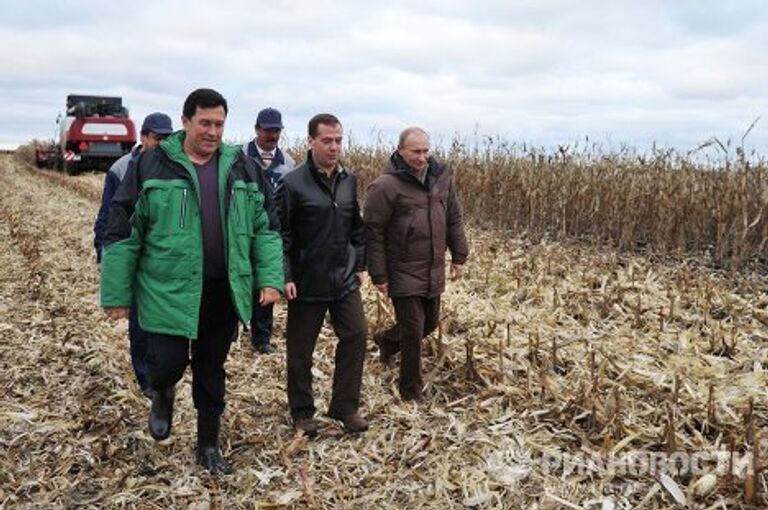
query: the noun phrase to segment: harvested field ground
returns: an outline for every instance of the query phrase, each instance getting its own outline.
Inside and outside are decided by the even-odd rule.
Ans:
[[[278,307],[276,330],[277,356],[255,356],[245,338],[233,346],[228,363],[228,407],[224,417],[222,449],[237,471],[230,477],[211,477],[194,464],[194,418],[188,374],[180,386],[172,438],[156,444],[145,431],[149,405],[135,387],[128,353],[127,322],[109,322],[98,307],[98,271],[92,247],[92,230],[104,174],[69,177],[28,167],[7,156],[0,156],[0,443],[0,507],[65,508],[468,508],[674,508],[684,503],[692,508],[766,508],[768,477],[762,468],[768,460],[768,282],[765,275],[714,273],[691,261],[668,262],[563,244],[532,244],[497,233],[471,232],[473,254],[465,280],[448,286],[440,332],[428,339],[424,365],[428,400],[423,406],[400,402],[396,389],[397,367],[382,366],[370,341],[364,376],[364,411],[372,421],[371,431],[357,437],[344,435],[335,421],[325,419],[321,437],[311,441],[293,433],[287,411],[283,344],[284,306]],[[613,470],[560,464],[563,459],[615,459],[639,451],[683,455],[733,453],[734,474],[727,474],[729,463],[704,462],[693,474],[682,465]],[[330,330],[324,329],[316,351],[315,382],[318,409],[324,410],[329,398],[334,344]],[[369,285],[364,291],[371,332],[389,320],[389,310]]]

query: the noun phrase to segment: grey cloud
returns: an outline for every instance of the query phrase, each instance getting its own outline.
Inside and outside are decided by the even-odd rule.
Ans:
[[[389,2],[277,1],[262,5],[244,1],[222,1],[214,7],[201,0],[161,2],[101,3],[95,10],[90,2],[45,2],[34,0],[23,8],[15,4],[0,22],[0,45],[21,49],[0,54],[0,91],[12,107],[0,134],[0,141],[46,135],[68,92],[121,93],[137,119],[154,110],[166,111],[177,120],[185,94],[200,85],[217,87],[231,103],[227,137],[250,138],[255,114],[266,103],[284,110],[290,136],[303,137],[307,118],[321,109],[338,113],[354,137],[391,139],[405,124],[422,124],[444,140],[457,133],[495,135],[550,144],[590,135],[650,144],[651,140],[688,146],[713,135],[737,135],[768,108],[768,94],[763,90],[768,74],[762,49],[768,46],[768,20],[759,1],[618,2],[537,0],[469,2],[454,0],[416,2],[400,0]],[[750,137],[765,153],[768,148],[768,132],[759,125]]]

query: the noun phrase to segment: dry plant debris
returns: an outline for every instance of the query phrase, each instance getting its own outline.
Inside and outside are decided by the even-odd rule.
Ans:
[[[0,353],[3,392],[0,407],[0,507],[133,508],[495,508],[647,508],[762,508],[766,505],[768,321],[768,283],[764,274],[713,272],[688,259],[668,262],[576,245],[526,242],[497,231],[472,231],[473,256],[464,281],[448,284],[440,329],[427,340],[424,368],[428,399],[422,406],[399,401],[396,389],[397,367],[381,366],[371,341],[364,374],[364,412],[371,418],[372,430],[360,436],[344,436],[337,422],[326,418],[320,438],[310,441],[293,433],[287,413],[283,333],[285,307],[278,307],[275,338],[280,354],[257,357],[244,340],[234,345],[228,362],[228,408],[224,416],[223,449],[237,470],[231,477],[211,477],[193,463],[194,419],[188,375],[181,385],[172,439],[156,444],[145,430],[149,404],[135,388],[128,352],[127,324],[107,321],[98,305],[98,273],[91,240],[103,173],[69,178],[33,169],[6,156],[0,160]],[[556,464],[559,459],[609,459],[637,451],[671,455],[727,451],[731,473],[710,468],[696,475],[679,470],[584,470],[582,466]],[[319,410],[328,403],[334,346],[330,329],[324,328],[316,355],[315,388]],[[390,307],[368,285],[364,294],[371,331],[391,320]]]

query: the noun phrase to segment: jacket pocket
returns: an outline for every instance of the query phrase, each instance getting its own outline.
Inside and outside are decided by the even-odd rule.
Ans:
[[[409,258],[411,241],[413,237],[414,231],[413,221],[412,219],[405,231],[402,243],[401,256],[401,261],[407,261]]]
[[[269,227],[269,219],[264,208],[264,196],[258,189],[257,185],[253,184],[249,184],[247,187],[246,200],[246,211],[249,219],[247,231],[251,236],[255,236],[261,215],[263,214],[266,221],[266,226]]]
[[[245,189],[243,184],[241,181],[237,181],[233,186],[230,193],[229,214],[229,220],[232,224],[236,234],[241,235],[247,233],[245,207]]]
[[[149,254],[142,257],[140,264],[141,270],[153,279],[161,281],[165,279],[173,280],[190,278],[190,263],[188,257],[162,257]]]
[[[148,181],[142,190],[149,212],[148,236],[159,235],[164,236],[184,234],[189,224],[188,217],[190,209],[192,195],[187,184],[179,181]]]
[[[230,198],[230,221],[233,222],[234,232],[239,235],[245,235],[254,236],[256,231],[256,224],[262,211],[264,211],[263,204],[263,196],[255,183],[246,183],[243,181],[235,181],[232,186]]]
[[[400,253],[400,260],[404,262],[423,259],[426,255],[423,251],[426,240],[428,245],[429,231],[429,226],[428,211],[427,207],[415,207],[411,209],[407,222],[403,224],[400,244],[401,248]]]

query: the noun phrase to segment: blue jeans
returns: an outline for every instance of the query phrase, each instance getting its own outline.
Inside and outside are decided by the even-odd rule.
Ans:
[[[138,385],[143,390],[149,387],[146,358],[148,342],[148,335],[139,325],[137,304],[134,299],[131,308],[129,318],[129,329],[130,351],[133,368]]]
[[[270,344],[272,332],[273,318],[273,304],[266,306],[259,305],[258,302],[254,302],[251,324],[251,339],[253,346],[257,347],[263,345]]]

